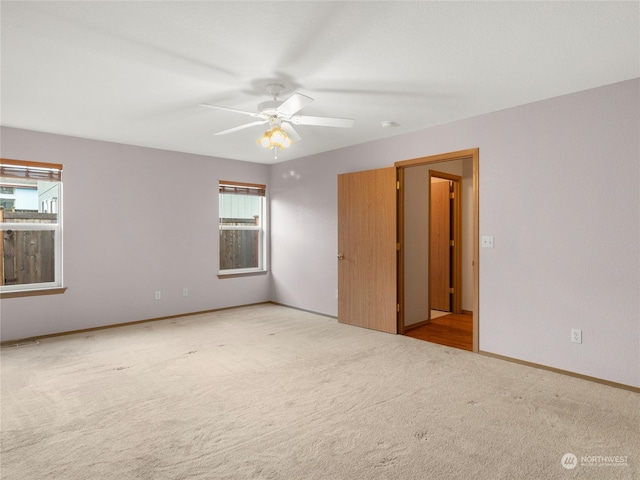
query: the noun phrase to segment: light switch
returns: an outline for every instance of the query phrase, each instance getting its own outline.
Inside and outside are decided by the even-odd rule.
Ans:
[[[494,237],[492,236],[482,236],[481,242],[481,246],[484,248],[494,248]]]

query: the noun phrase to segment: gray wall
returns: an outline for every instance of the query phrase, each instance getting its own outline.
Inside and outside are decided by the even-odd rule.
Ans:
[[[640,387],[640,147],[637,135],[640,130],[640,79],[636,79],[501,111],[392,138],[275,165],[271,168],[272,214],[272,298],[277,302],[336,316],[337,265],[336,174],[388,166],[397,161],[479,147],[480,235],[495,236],[495,249],[480,249],[480,350]],[[583,329],[583,344],[569,342],[571,328]]]
[[[218,279],[218,183],[219,179],[263,183],[268,182],[268,166],[13,129],[3,127],[1,157],[63,164],[64,285],[68,288],[65,294],[4,299],[1,306],[3,340],[60,332],[270,300],[268,275],[250,277]],[[188,297],[182,297],[183,286],[189,289]],[[161,300],[155,300],[154,291],[161,291]]]

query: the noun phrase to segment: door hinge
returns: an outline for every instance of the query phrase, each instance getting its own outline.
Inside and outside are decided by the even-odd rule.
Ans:
[[[397,313],[401,312],[400,311],[400,305],[399,303],[396,305],[397,309]]]
[[[450,288],[449,291],[450,294],[454,294],[454,288]]]
[[[454,192],[450,192],[450,199],[454,199],[455,198],[455,194]]]
[[[400,182],[401,181],[397,180],[396,185],[397,190],[400,190]]]
[[[400,243],[397,243],[396,246],[396,250],[399,251],[400,251]]]
[[[455,246],[455,242],[454,240],[450,240],[450,245],[451,247]]]

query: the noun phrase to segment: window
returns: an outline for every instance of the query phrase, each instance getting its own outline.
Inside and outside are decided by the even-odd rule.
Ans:
[[[13,199],[4,198],[0,198],[0,209],[9,210],[11,210],[15,208],[15,200]]]
[[[5,293],[42,290],[62,287],[62,225],[61,221],[62,165],[4,159],[0,159],[0,223],[2,238],[0,246],[0,267],[1,271],[0,292]]]
[[[265,185],[250,184],[224,181],[219,181],[219,222],[220,244],[219,266],[220,274],[237,274],[261,272],[266,271],[266,240],[265,201],[266,189]]]

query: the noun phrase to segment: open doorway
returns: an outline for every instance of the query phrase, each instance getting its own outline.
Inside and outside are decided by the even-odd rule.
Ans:
[[[399,213],[398,290],[399,314],[398,333],[412,332],[412,337],[424,327],[450,334],[450,345],[459,348],[459,336],[464,335],[468,350],[479,351],[478,328],[478,172],[478,149],[404,161],[396,163],[400,190],[398,198]],[[434,234],[435,227],[430,225],[432,214],[431,183],[433,177],[443,181],[442,203],[449,206],[449,227],[445,225],[441,251],[431,258],[431,250],[436,240]],[[444,275],[440,287],[436,283],[436,265],[438,260],[449,274]],[[460,180],[458,196],[460,203],[458,212],[449,197],[455,197],[455,183]],[[440,292],[447,303],[443,305],[436,303],[435,292]],[[432,311],[439,313],[438,318],[432,318]],[[446,340],[428,340],[446,344]],[[452,225],[458,225],[457,235]],[[455,248],[461,249],[456,256]]]

